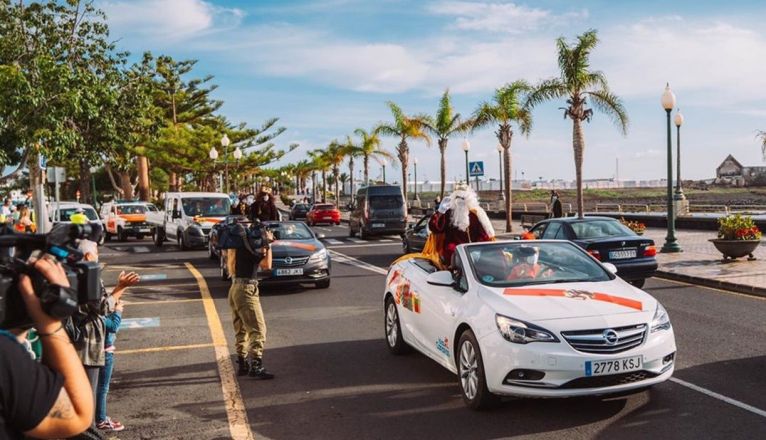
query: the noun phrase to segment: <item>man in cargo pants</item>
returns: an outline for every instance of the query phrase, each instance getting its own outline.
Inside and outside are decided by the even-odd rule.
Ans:
[[[238,361],[238,376],[247,375],[253,378],[262,380],[273,379],[274,375],[264,368],[262,359],[266,337],[266,326],[259,298],[258,284],[256,277],[261,256],[257,256],[245,248],[227,250],[228,267],[233,277],[228,296],[230,307],[232,311]],[[262,251],[258,248],[255,252]]]

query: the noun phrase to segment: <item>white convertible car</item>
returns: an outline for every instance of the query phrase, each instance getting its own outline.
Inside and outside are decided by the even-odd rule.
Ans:
[[[676,345],[668,314],[655,298],[615,276],[616,268],[608,263],[601,263],[570,242],[541,240],[494,242],[460,245],[455,252],[451,271],[438,271],[428,260],[413,258],[396,263],[389,269],[384,296],[386,341],[392,353],[401,354],[413,347],[458,375],[463,401],[474,410],[490,406],[501,396],[562,397],[613,393],[651,386],[669,379],[674,371]]]

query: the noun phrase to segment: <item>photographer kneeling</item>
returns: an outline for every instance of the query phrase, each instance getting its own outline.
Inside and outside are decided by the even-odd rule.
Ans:
[[[0,337],[0,438],[20,438],[24,435],[39,438],[59,438],[77,435],[87,429],[94,417],[94,402],[91,388],[83,367],[64,329],[61,321],[46,314],[42,309],[39,298],[35,294],[30,277],[22,275],[19,281],[19,291],[43,345],[43,365],[36,363],[19,343],[4,332]],[[34,262],[34,268],[47,279],[49,283],[66,287],[70,286],[64,268],[54,260],[44,257]]]

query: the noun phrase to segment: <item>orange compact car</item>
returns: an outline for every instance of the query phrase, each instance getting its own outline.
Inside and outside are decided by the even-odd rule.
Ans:
[[[157,211],[155,206],[145,202],[116,202],[102,205],[102,215],[105,227],[105,234],[107,241],[114,237],[121,241],[126,241],[128,237],[133,236],[140,240],[145,236],[151,234],[151,228],[146,222],[146,211]]]

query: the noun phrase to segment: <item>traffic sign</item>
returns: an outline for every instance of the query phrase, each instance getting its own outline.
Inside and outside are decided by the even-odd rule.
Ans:
[[[54,183],[58,182],[60,184],[65,183],[66,179],[66,171],[64,167],[50,167],[47,171],[47,179],[49,183]]]
[[[474,162],[469,162],[469,173],[470,177],[479,177],[484,176],[484,165],[483,161],[472,161]]]

